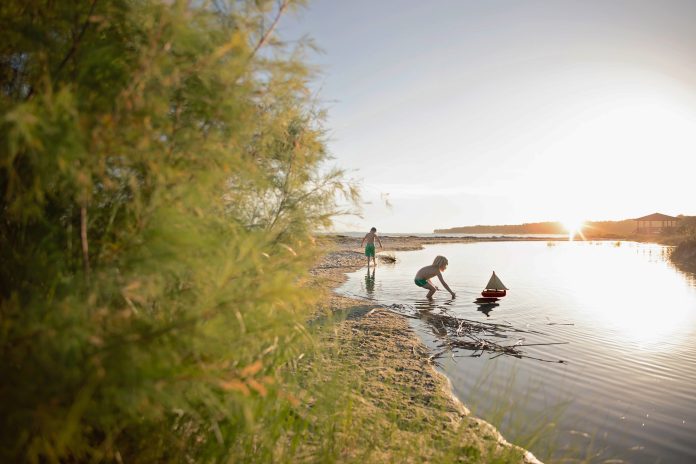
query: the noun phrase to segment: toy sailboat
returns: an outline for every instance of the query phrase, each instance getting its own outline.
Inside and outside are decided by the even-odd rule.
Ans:
[[[502,282],[495,273],[494,271],[488,283],[485,288],[481,293],[482,296],[488,298],[498,298],[506,296],[506,290],[509,290]]]

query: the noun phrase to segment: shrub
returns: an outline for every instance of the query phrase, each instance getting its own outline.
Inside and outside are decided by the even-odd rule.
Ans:
[[[298,356],[307,337],[302,324],[315,296],[300,284],[316,253],[309,232],[331,221],[338,193],[354,198],[357,193],[338,170],[327,170],[321,115],[307,95],[308,68],[301,63],[301,50],[289,54],[273,37],[276,16],[297,6],[285,0],[276,11],[270,1],[163,2],[152,0],[53,2],[6,0],[0,7],[2,50],[0,57],[0,212],[0,328],[0,425],[2,462],[88,460],[132,461],[246,459],[280,452],[277,440],[296,403],[285,384],[283,366]]]

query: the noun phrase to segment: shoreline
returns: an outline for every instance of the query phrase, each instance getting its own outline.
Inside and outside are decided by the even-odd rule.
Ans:
[[[390,402],[409,406],[402,413],[409,416],[411,407],[427,423],[430,434],[439,433],[437,446],[426,441],[420,444],[421,456],[414,459],[434,460],[443,439],[451,439],[450,447],[455,445],[461,448],[460,442],[467,442],[492,458],[504,453],[510,462],[541,463],[530,451],[508,442],[496,428],[482,419],[472,416],[464,403],[454,394],[450,379],[436,369],[429,359],[430,352],[405,318],[367,300],[355,299],[338,295],[334,290],[347,280],[347,274],[366,267],[365,258],[355,237],[338,236],[321,237],[330,251],[311,272],[315,279],[330,288],[330,296],[322,308],[329,314],[340,314],[334,330],[336,342],[348,346],[357,339],[361,350],[351,354],[351,348],[346,349],[350,363],[357,363],[359,370],[379,370],[380,377],[370,390],[383,392],[369,397],[377,406],[373,413],[394,414],[390,409],[381,412],[379,404],[386,404],[382,395],[388,396]],[[460,237],[410,237],[389,237],[389,242],[382,252],[419,250],[426,244],[447,243],[466,243],[480,240]],[[380,360],[377,366],[368,365],[376,359]]]
[[[491,242],[528,241],[563,242],[568,241],[567,237],[559,237],[509,236],[503,235],[491,237],[465,236],[458,237],[446,236],[431,236],[423,237],[415,235],[393,236],[381,234],[380,238],[387,238],[390,245],[379,252],[420,250],[425,245],[434,244]],[[640,243],[651,243],[671,247],[669,261],[681,271],[696,275],[696,243],[693,239],[689,240],[660,237],[645,235],[634,235],[636,236],[588,237],[584,240],[573,240],[590,242],[592,241],[611,242],[626,241]],[[326,240],[336,245],[341,250],[352,250],[362,254],[362,250],[359,246],[361,238],[338,234],[324,234],[321,239]]]

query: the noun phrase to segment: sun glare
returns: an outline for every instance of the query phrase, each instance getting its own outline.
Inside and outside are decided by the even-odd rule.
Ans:
[[[576,308],[583,313],[577,318],[585,318],[600,327],[611,330],[615,337],[650,350],[671,350],[687,336],[680,329],[693,323],[695,315],[688,302],[693,290],[682,278],[675,278],[676,271],[666,262],[661,245],[631,244],[617,248],[609,242],[597,242],[594,246],[587,242],[578,246],[560,247],[559,251],[565,250],[568,263],[558,277],[562,287],[587,289],[587,293],[582,292],[573,297],[583,302]],[[630,291],[629,288],[642,289],[642,291]],[[592,299],[582,299],[591,293]],[[607,253],[609,247],[613,252]]]
[[[570,219],[562,221],[563,226],[567,232],[570,240],[572,241],[575,235],[583,236],[583,229],[585,225],[585,221],[576,219]]]

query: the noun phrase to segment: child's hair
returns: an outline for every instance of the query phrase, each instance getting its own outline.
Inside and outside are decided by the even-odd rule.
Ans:
[[[373,227],[369,230],[374,233],[375,232],[378,230],[374,227]]]
[[[443,256],[439,255],[433,260],[433,265],[438,266],[436,267],[441,268],[445,265],[448,265],[448,259]]]

